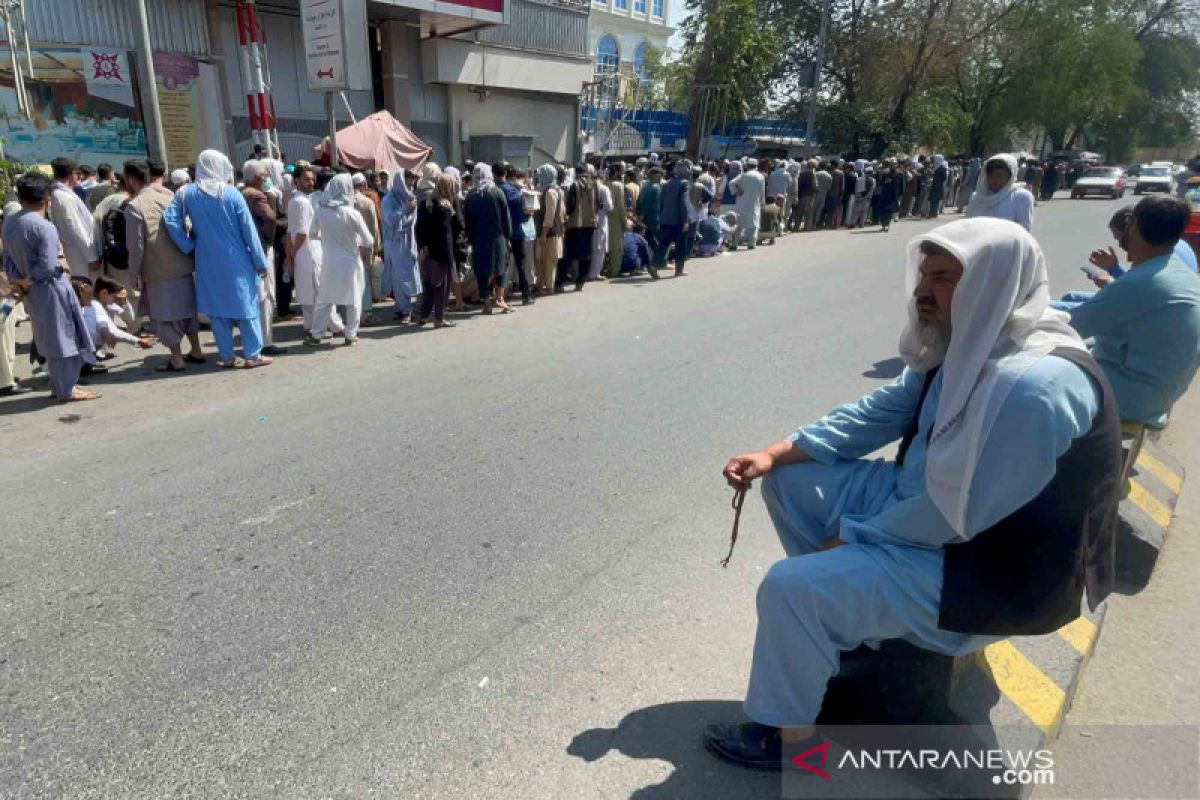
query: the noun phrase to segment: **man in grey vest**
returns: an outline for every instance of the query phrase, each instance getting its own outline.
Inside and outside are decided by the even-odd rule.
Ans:
[[[163,184],[165,167],[154,159],[134,159],[124,163],[124,177],[132,197],[125,210],[126,245],[129,253],[129,279],[141,291],[140,312],[151,319],[156,336],[171,352],[171,360],[155,369],[161,372],[183,372],[187,363],[204,363],[199,335],[193,256],[182,253],[175,245],[160,220],[175,196]],[[191,350],[184,356],[181,346],[186,336]]]
[[[757,452],[732,458],[723,475],[740,492],[762,477],[765,503],[788,557],[772,566],[757,593],[758,627],[745,709],[750,723],[710,727],[704,742],[716,755],[744,766],[780,769],[786,751],[800,753],[818,744],[814,726],[830,678],[838,672],[843,653],[895,638],[950,656],[969,653],[1006,636],[1050,633],[1079,616],[1084,589],[1093,609],[1111,590],[1121,456],[1119,422],[1111,388],[1064,314],[1050,309],[1044,258],[1033,236],[1010,221],[981,218],[952,222],[917,238],[908,248],[908,322],[899,344],[907,369],[896,381]],[[902,443],[896,462],[863,457],[898,439]]]

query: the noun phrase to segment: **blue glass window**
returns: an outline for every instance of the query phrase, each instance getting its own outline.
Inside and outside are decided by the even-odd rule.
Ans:
[[[634,0],[634,4],[633,9],[634,13],[643,14],[643,16],[646,12],[646,0]]]
[[[616,73],[619,68],[619,49],[615,38],[611,35],[606,34],[598,41],[596,56],[596,70],[597,74]]]
[[[614,9],[622,11],[628,11],[628,0],[613,0],[613,5]]]
[[[663,0],[652,0],[652,16],[656,18],[663,18],[664,5]]]
[[[633,62],[634,70],[638,75],[642,83],[648,82],[648,71],[645,62],[647,43],[643,42],[638,45],[635,51]]]

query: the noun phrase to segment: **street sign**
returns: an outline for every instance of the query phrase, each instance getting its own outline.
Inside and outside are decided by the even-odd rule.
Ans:
[[[301,17],[305,52],[307,83],[311,91],[367,90],[371,88],[366,10],[366,0],[301,0]]]

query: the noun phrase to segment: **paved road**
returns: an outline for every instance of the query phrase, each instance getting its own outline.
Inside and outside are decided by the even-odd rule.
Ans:
[[[66,409],[28,398],[0,402],[0,485],[6,486],[0,551],[0,795],[59,797],[777,797],[777,780],[717,765],[695,743],[702,724],[735,717],[748,670],[755,586],[780,552],[760,504],[748,502],[740,546],[728,571],[719,569],[732,516],[718,472],[729,454],[769,442],[896,373],[895,342],[902,322],[904,242],[931,222],[899,223],[890,234],[848,232],[786,237],[776,247],[696,263],[685,280],[588,286],[587,297],[557,297],[507,317],[471,318],[452,331],[412,333],[372,329],[358,348],[291,354],[267,370],[155,378],[132,361],[101,385],[102,401]],[[1105,242],[1110,201],[1061,201],[1039,207],[1037,229],[1051,261],[1054,291],[1087,288],[1077,268],[1090,245]]]

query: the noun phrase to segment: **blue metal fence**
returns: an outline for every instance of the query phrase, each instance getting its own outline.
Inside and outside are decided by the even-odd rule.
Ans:
[[[686,114],[668,110],[638,109],[612,112],[592,106],[582,106],[581,111],[581,129],[589,134],[595,132],[600,123],[611,113],[642,134],[645,149],[652,147],[652,140],[669,141],[687,138],[689,131],[689,121]],[[731,140],[742,140],[752,137],[765,137],[773,139],[804,139],[806,132],[806,124],[797,121],[765,118],[754,118],[730,124],[726,131],[712,130],[713,136],[718,134]]]

